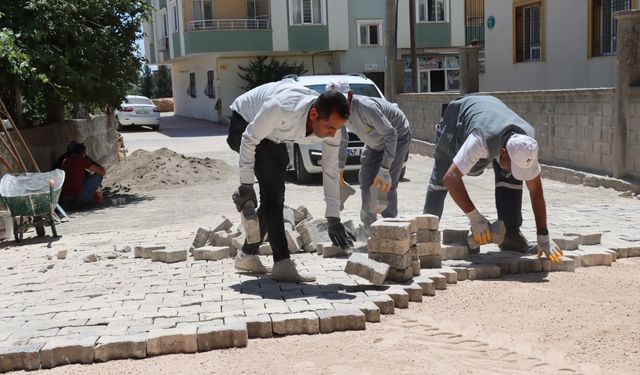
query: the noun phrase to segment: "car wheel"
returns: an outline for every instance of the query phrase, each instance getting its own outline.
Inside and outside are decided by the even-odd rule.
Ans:
[[[159,125],[154,125],[150,127],[153,129],[151,130],[158,131],[160,127]]]
[[[122,124],[120,122],[117,116],[116,118],[117,130],[120,131],[124,130],[124,128]]]
[[[301,153],[297,146],[294,151],[294,163],[296,174],[296,178],[298,183],[307,183],[311,180],[312,176],[306,169],[303,162],[302,158]]]

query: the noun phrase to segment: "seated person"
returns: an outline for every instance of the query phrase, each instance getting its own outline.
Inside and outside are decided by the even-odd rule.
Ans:
[[[65,180],[62,187],[61,200],[77,204],[97,203],[95,199],[95,193],[99,187],[106,173],[105,169],[86,156],[86,146],[81,143],[76,143],[71,148],[70,154],[61,162],[61,169],[65,171]],[[85,171],[92,172],[86,175]]]

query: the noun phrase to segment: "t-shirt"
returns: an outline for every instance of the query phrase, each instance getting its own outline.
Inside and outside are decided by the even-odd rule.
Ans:
[[[65,159],[62,163],[61,169],[65,171],[65,179],[62,187],[61,196],[67,198],[71,198],[79,196],[82,192],[82,188],[85,177],[85,170],[92,166],[92,162],[83,156],[75,154],[72,154]]]
[[[487,144],[480,131],[474,130],[467,138],[454,158],[453,162],[464,175],[467,175],[479,160],[488,158],[489,153]]]

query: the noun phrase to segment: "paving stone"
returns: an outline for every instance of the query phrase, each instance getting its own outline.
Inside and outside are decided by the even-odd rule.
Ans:
[[[392,298],[394,302],[394,307],[402,309],[405,309],[409,307],[409,295],[402,287],[398,286],[392,286],[385,292],[388,296]]]
[[[468,280],[494,279],[501,277],[501,269],[498,265],[482,264],[473,264],[468,270],[467,276]]]
[[[271,317],[267,314],[260,315],[243,317],[225,317],[224,320],[225,324],[233,325],[234,324],[242,323],[246,324],[248,336],[248,338],[268,338],[273,337],[273,331]]]
[[[583,249],[575,252],[581,256],[581,267],[598,266],[602,265],[607,266],[611,266],[614,257],[603,249],[598,250],[594,249]]]
[[[67,250],[61,250],[56,253],[56,255],[57,259],[61,260],[66,259],[67,255]]]
[[[411,247],[411,238],[407,238],[400,240],[381,238],[369,238],[367,241],[367,246],[370,252],[382,253],[405,254]]]
[[[316,334],[320,332],[319,319],[315,312],[300,312],[302,313],[280,314],[271,314],[271,318],[273,327],[273,333],[276,335],[285,335],[308,334]]]
[[[40,349],[44,346],[44,342],[39,344],[31,344],[23,346],[12,346],[4,347],[0,346],[0,373],[19,370],[37,370],[41,368]]]
[[[368,257],[374,261],[383,263],[387,264],[392,268],[401,269],[405,269],[411,266],[412,259],[412,255],[410,251],[408,251],[404,254],[400,255],[395,254],[383,253],[369,252]]]
[[[438,230],[439,226],[439,219],[436,215],[422,214],[424,215],[419,215],[415,217],[416,223],[416,230]]]
[[[441,240],[441,232],[437,230],[423,230],[421,229],[416,232],[416,237],[417,243],[432,242],[440,242]]]
[[[239,231],[227,233],[226,231],[219,231],[211,234],[209,244],[213,246],[223,246],[232,247],[232,239],[237,237],[242,236],[242,232]]]
[[[86,364],[93,363],[94,359],[94,346],[99,337],[96,336],[85,336],[65,339],[63,338],[50,338],[40,351],[41,362],[42,368],[47,369],[62,365],[77,363],[81,363]]]
[[[373,284],[378,285],[382,285],[386,278],[390,268],[388,264],[379,262],[369,258],[368,255],[356,253],[351,255],[348,260],[344,270],[347,273],[362,277],[368,280]]]
[[[299,233],[295,230],[290,228],[286,228],[285,233],[287,240],[288,248],[291,253],[297,253],[303,250],[304,243]]]
[[[203,324],[198,326],[197,331],[197,348],[199,352],[221,349],[240,347],[247,347],[248,338],[247,325],[244,323],[237,323],[235,324],[226,324],[222,325],[218,324]]]
[[[441,268],[442,264],[442,260],[440,255],[426,255],[422,256],[419,256],[420,260],[421,268],[424,269],[437,268]]]
[[[161,329],[153,329],[149,331],[147,339],[147,355],[151,356],[169,354],[192,353],[196,353],[198,348],[197,337],[197,330],[195,326],[188,326],[188,327]]]
[[[501,244],[504,240],[506,229],[503,220],[497,220],[492,223],[491,222],[489,226],[492,234],[492,238],[491,243],[497,244]],[[480,245],[473,237],[472,233],[469,233],[467,237],[467,242],[470,248],[475,249],[480,247]]]
[[[459,243],[466,243],[469,231],[468,229],[462,230],[450,229],[446,229],[442,231],[442,244]]]
[[[163,249],[161,250],[156,250],[152,252],[151,259],[152,261],[156,262],[173,263],[187,260],[188,253],[187,250],[169,249]]]
[[[442,247],[440,242],[421,242],[423,243],[418,243],[416,244],[417,254],[418,256],[435,255],[440,255],[441,253],[441,247]]]
[[[575,260],[564,256],[562,256],[559,263],[552,263],[550,264],[550,268],[552,272],[574,272],[576,267],[576,263]],[[547,261],[549,260],[544,259]]]
[[[380,314],[386,315],[390,314],[394,314],[395,302],[393,298],[386,294],[380,294],[371,297],[371,301],[379,308]]]
[[[328,221],[324,218],[314,218],[309,220],[306,220],[298,224],[295,228],[300,234],[305,246],[313,243],[332,242],[328,234]]]
[[[199,248],[195,248],[192,253],[194,260],[200,260],[215,261],[223,259],[229,257],[230,247],[225,247],[204,246]]]
[[[246,238],[244,234],[240,235],[231,239],[231,248],[236,249],[236,250],[241,249],[244,244],[244,243],[246,240]],[[221,247],[225,247],[227,246],[223,246]]]
[[[434,286],[436,290],[445,290],[447,287],[446,276],[435,270],[425,270],[421,276],[421,278],[423,277],[431,279],[434,282]]]
[[[410,239],[411,233],[411,222],[387,222],[379,220],[371,224],[370,228],[371,238],[377,238],[400,240],[405,240]]]
[[[350,185],[346,183],[340,185],[340,210],[342,211],[344,208],[344,204],[348,198],[352,195],[356,193],[356,189],[355,189]]]
[[[414,282],[418,284],[422,289],[422,294],[428,296],[435,296],[436,292],[435,284],[434,280],[433,280],[425,275],[422,274],[418,277],[414,278]]]
[[[322,254],[322,258],[329,258],[346,257],[347,255],[347,251],[338,246],[336,246],[331,242],[325,242],[321,243],[318,243],[317,251]]]
[[[458,280],[457,275],[458,275],[456,271],[450,268],[442,268],[438,270],[439,273],[445,276],[446,282],[448,284],[456,284]]]
[[[192,245],[195,248],[204,247],[210,236],[212,229],[210,226],[202,226],[197,229]]]
[[[575,268],[581,267],[581,257],[579,253],[575,251],[564,251],[563,254],[564,257],[574,260]]]
[[[365,315],[361,310],[354,308],[345,308],[343,309],[314,311],[318,317],[320,333],[329,333],[341,331],[365,330],[366,326],[366,319]]]
[[[134,258],[141,258],[150,259],[151,257],[152,252],[156,250],[161,250],[166,248],[167,247],[163,245],[153,244],[140,244],[142,245],[138,245],[134,246]]]
[[[387,276],[387,281],[390,281],[399,283],[403,283],[413,278],[413,271],[411,265],[404,269],[399,269],[390,267],[389,272]]]
[[[380,322],[380,309],[374,302],[368,301],[364,301],[362,302],[354,302],[354,306],[364,313],[366,322]]]
[[[409,301],[412,302],[422,302],[422,298],[423,292],[422,287],[414,281],[414,282],[408,285],[404,285],[403,288],[407,293],[409,297]]]
[[[295,224],[296,224],[306,219],[306,213],[301,211],[297,209],[291,208],[292,211],[294,216]]]
[[[553,240],[560,249],[565,250],[573,250],[578,249],[578,248],[580,244],[580,237],[576,236],[569,237],[567,236],[557,236],[559,237],[554,237]]]
[[[272,249],[270,243],[263,243],[259,245],[258,254],[260,255],[272,255]]]
[[[222,216],[219,223],[214,227],[212,227],[210,232],[213,233],[221,231],[225,231],[225,232],[229,230],[233,227],[233,223],[227,218],[223,216]]]
[[[83,258],[83,261],[86,263],[93,263],[98,261],[99,259],[99,257],[95,254],[89,254]]]
[[[285,223],[288,223],[294,226],[296,225],[295,216],[292,208],[285,206],[283,209],[283,219]]]
[[[303,221],[304,220],[311,219],[313,218],[309,211],[308,210],[304,205],[301,205],[295,209],[300,212],[304,215]]]
[[[456,266],[450,268],[457,273],[457,276],[456,277],[458,281],[463,281],[468,279],[468,269],[465,267],[454,267]]]
[[[580,246],[581,245],[597,245],[601,243],[602,233],[589,233],[585,234],[571,233],[565,233],[562,235],[569,237],[575,237],[575,236],[579,237]]]
[[[110,360],[136,358],[145,358],[147,355],[147,345],[146,341],[147,337],[147,333],[140,333],[142,334],[117,336],[101,336],[96,343],[94,357],[96,362],[105,362]]]
[[[415,260],[412,260],[411,265],[412,271],[412,275],[415,276],[419,276],[421,273],[421,265],[419,259]]]
[[[455,260],[466,259],[469,255],[469,248],[468,244],[464,243],[465,244],[452,244],[442,245],[440,251],[440,255],[442,260],[448,260],[452,259]]]
[[[403,216],[397,216],[399,217],[391,218],[384,218],[378,219],[381,221],[387,223],[409,223],[410,225],[410,232],[414,234],[417,230],[417,223],[415,217]]]

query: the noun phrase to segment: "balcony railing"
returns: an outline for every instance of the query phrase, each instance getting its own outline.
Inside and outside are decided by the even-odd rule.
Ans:
[[[197,20],[192,20],[187,23],[187,31],[218,30],[242,30],[265,29],[270,29],[271,27],[269,18],[256,18],[252,19],[219,19]]]

